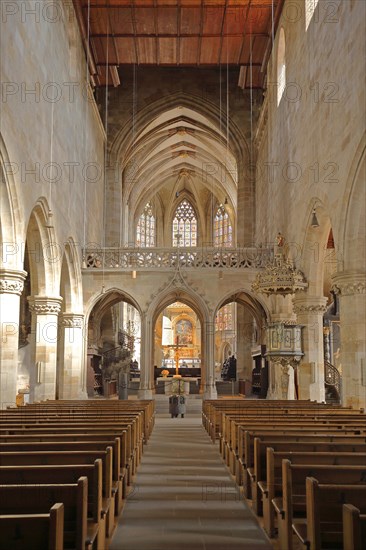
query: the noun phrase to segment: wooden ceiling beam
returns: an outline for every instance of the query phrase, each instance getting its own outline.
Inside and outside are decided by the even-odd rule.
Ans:
[[[158,66],[160,63],[160,53],[158,36],[159,36],[158,30],[157,5],[157,0],[154,0],[154,22],[155,34],[156,58],[156,62]]]
[[[200,66],[201,53],[202,49],[202,39],[204,23],[204,0],[201,0],[200,18],[200,22],[199,41],[197,51],[197,66]]]
[[[174,34],[162,33],[158,34],[136,33],[115,33],[112,35],[116,38],[152,38],[156,37],[169,38],[173,38],[178,35]],[[241,33],[226,34],[214,33],[205,33],[202,37],[209,38],[221,38],[222,36],[226,37],[241,37],[244,35]],[[184,33],[180,34],[180,38],[193,38],[200,37],[202,34],[192,33]],[[104,33],[93,33],[95,34],[90,34],[90,38],[107,38],[107,36],[112,36]],[[270,38],[270,34],[266,33],[251,33],[255,37],[259,37]],[[250,32],[245,35],[250,37]]]
[[[181,14],[181,0],[178,0],[177,7],[177,33],[176,50],[176,54],[177,64],[179,67],[180,63],[180,34]]]
[[[117,65],[117,63],[113,63],[109,62],[108,65],[111,67],[117,67],[122,66],[126,67],[132,63],[121,63]],[[238,63],[236,62],[227,64],[232,67],[237,67],[238,65],[248,67],[250,66],[250,63]],[[207,62],[199,66],[205,67],[203,66],[209,66],[210,68],[214,67],[218,67],[216,62],[211,63],[207,63]],[[160,63],[161,66],[177,67],[177,63]],[[193,63],[187,63],[181,62],[180,66],[189,67],[193,67],[196,65]],[[106,67],[106,61],[97,61],[97,67]],[[139,67],[146,67],[151,66],[151,63],[139,63]],[[252,63],[252,67],[261,67],[262,63]]]

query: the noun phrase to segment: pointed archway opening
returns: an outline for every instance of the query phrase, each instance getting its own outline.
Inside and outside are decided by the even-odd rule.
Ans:
[[[122,398],[126,398],[130,395],[136,395],[139,387],[140,377],[141,337],[141,316],[138,308],[131,298],[119,290],[113,289],[105,293],[101,294],[89,315],[88,330],[87,361],[87,392],[89,397],[102,396],[108,398],[118,395]],[[124,374],[124,382],[121,381]],[[123,392],[121,388],[123,384]]]
[[[187,296],[181,296],[177,297],[169,296],[159,307],[153,318],[152,362],[156,393],[170,393],[169,386],[177,375],[183,378],[185,382],[185,393],[201,393],[206,379],[205,356],[205,342],[204,319],[194,300]]]
[[[236,394],[240,393],[249,396],[265,398],[267,393],[268,385],[268,364],[265,358],[265,337],[263,329],[266,323],[267,315],[263,307],[257,299],[245,292],[240,291],[227,296],[217,307],[215,318],[215,376],[218,395]]]
[[[190,306],[180,301],[176,301],[165,307],[158,316],[155,323],[154,338],[154,379],[156,380],[161,377],[166,377],[171,378],[175,375],[178,374],[185,378],[191,378],[194,383],[190,385],[192,392],[199,392],[199,384],[201,377],[201,347],[202,329],[200,320],[197,314]],[[165,387],[161,384],[157,384],[157,393],[162,392]]]

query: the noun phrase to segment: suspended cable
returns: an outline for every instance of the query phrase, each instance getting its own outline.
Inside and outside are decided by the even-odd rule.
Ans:
[[[86,167],[87,153],[87,137],[88,139],[87,124],[88,101],[89,87],[89,61],[90,63],[89,54],[90,30],[90,0],[88,0],[87,11],[87,33],[86,56],[86,76],[85,80],[86,84],[85,97],[84,128],[84,155],[85,165]],[[83,210],[83,249],[85,255],[86,243],[86,220],[87,198],[87,172],[84,166],[84,183]],[[85,257],[83,260],[83,267],[87,267]]]
[[[105,130],[106,134],[104,154],[104,191],[103,226],[103,243],[104,255],[102,269],[102,294],[105,288],[104,282],[105,270],[105,258],[106,236],[106,227],[107,217],[106,213],[107,207],[106,203],[107,197],[107,175],[108,153],[108,109],[109,105],[108,100],[109,72],[109,17],[107,13],[106,25],[107,23],[107,34],[106,57],[106,70],[105,103]]]

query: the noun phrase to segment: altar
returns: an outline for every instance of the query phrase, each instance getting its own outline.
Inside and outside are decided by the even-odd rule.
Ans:
[[[159,383],[164,383],[164,391],[165,395],[170,395],[177,394],[181,393],[187,395],[191,393],[190,389],[193,382],[197,387],[197,394],[199,391],[199,387],[200,379],[193,377],[182,377],[178,378],[172,377],[158,377],[156,381]],[[179,387],[177,383],[179,381],[183,381],[183,392],[181,388],[179,392]]]

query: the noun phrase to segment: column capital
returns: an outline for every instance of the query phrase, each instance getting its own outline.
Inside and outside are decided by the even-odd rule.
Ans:
[[[61,311],[61,305],[63,298],[61,297],[42,296],[36,295],[38,296],[31,296],[27,297],[29,304],[29,308],[31,312],[38,315],[57,314]]]
[[[332,280],[332,290],[337,294],[344,296],[348,295],[365,294],[366,292],[366,272],[348,271],[344,272],[338,272],[333,275]]]
[[[24,287],[24,282],[27,276],[27,272],[22,270],[18,270],[6,269],[0,268],[0,294],[15,294],[19,296],[21,295]]]
[[[84,324],[84,314],[70,313],[65,313],[65,312],[60,314],[61,327],[62,326],[66,328],[82,328]]]
[[[293,299],[293,307],[294,311],[297,315],[306,314],[322,314],[326,311],[327,307],[328,298],[323,296],[316,296],[307,295],[297,297]]]

